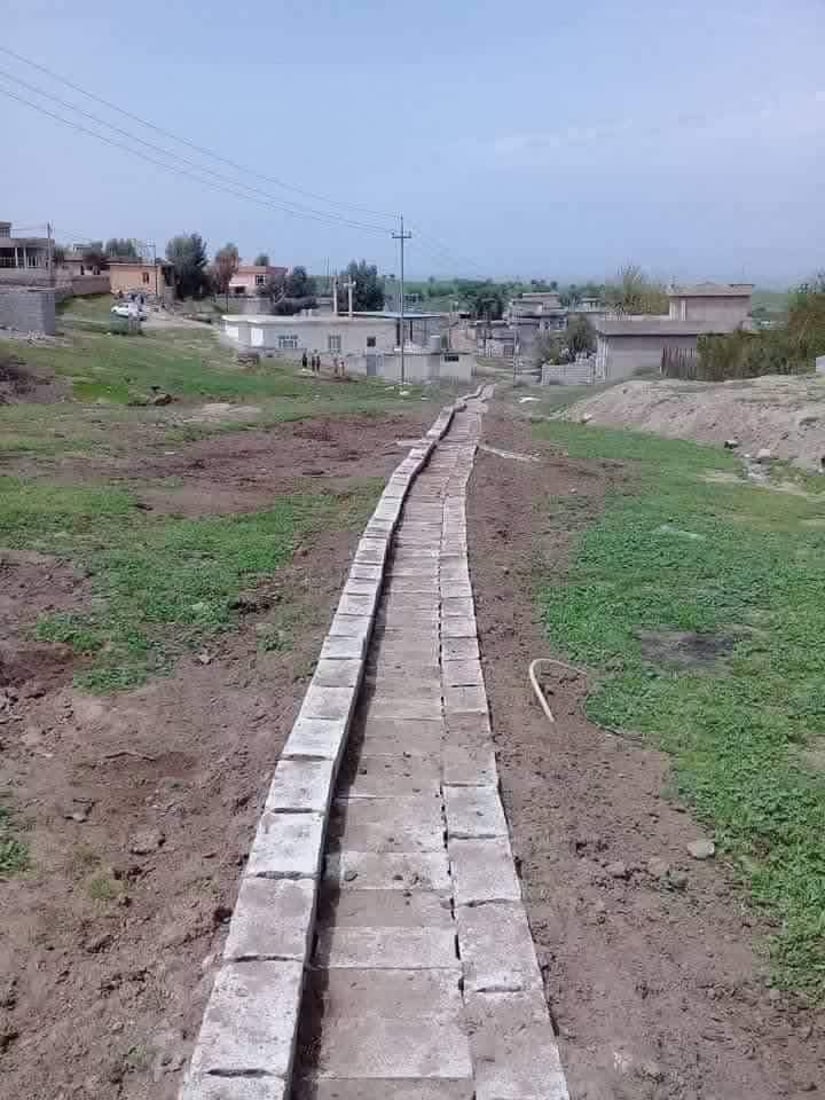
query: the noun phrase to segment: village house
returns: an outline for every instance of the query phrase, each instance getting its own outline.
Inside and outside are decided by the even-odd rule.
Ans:
[[[695,354],[700,335],[724,334],[749,326],[753,285],[703,283],[692,286],[672,286],[668,288],[669,315],[640,315],[624,317],[604,316],[594,321],[597,337],[595,377],[600,380],[614,380],[628,377],[640,369],[660,369],[664,350],[677,351],[687,355]]]
[[[174,296],[173,265],[166,261],[146,261],[139,259],[113,259],[108,262],[108,273],[111,292],[115,295],[143,294],[147,297],[157,298],[166,301],[171,300]]]
[[[229,284],[229,294],[234,297],[258,297],[268,282],[284,278],[289,270],[282,266],[250,264],[240,263]]]
[[[8,221],[0,221],[0,281],[31,285],[39,283],[48,284],[50,277],[51,242],[46,237],[12,236],[12,223]]]

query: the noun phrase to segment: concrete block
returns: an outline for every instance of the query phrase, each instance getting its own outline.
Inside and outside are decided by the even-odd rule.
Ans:
[[[454,930],[449,928],[369,927],[346,928],[334,927],[321,931],[316,950],[316,963],[331,968],[356,968],[425,970],[438,969],[459,969],[460,965],[456,950]]]
[[[261,817],[249,857],[246,870],[247,875],[275,878],[311,878],[319,875],[324,827],[324,815],[313,813],[283,813],[273,814],[266,811]]]
[[[446,744],[443,753],[443,783],[455,786],[484,786],[497,787],[498,777],[494,751],[486,745],[472,746]]]
[[[479,649],[478,640],[476,636],[470,637],[453,638],[449,637],[442,639],[442,654],[445,661],[479,659]]]
[[[455,932],[451,901],[449,895],[426,891],[379,890],[362,890],[350,887],[340,892],[324,883],[318,917],[319,927],[331,924],[339,928],[381,927],[428,928],[448,929]]]
[[[354,558],[355,563],[360,564],[366,564],[383,565],[387,552],[387,541],[383,539],[366,539],[362,538],[358,545]]]
[[[465,616],[456,616],[443,619],[442,624],[442,637],[446,638],[473,637],[477,637],[476,621],[474,616]]]
[[[303,965],[293,961],[258,961],[242,963],[228,963],[218,972],[192,1059],[190,1073],[192,1080],[207,1074],[232,1075],[269,1075],[286,1079],[290,1075],[296,1037],[303,978]]]
[[[458,838],[480,838],[501,836],[506,837],[508,833],[504,812],[497,790],[491,787],[444,786],[445,811],[448,836]]]
[[[479,906],[457,906],[456,913],[459,942],[466,990],[476,992],[506,992],[535,991],[543,996],[543,986],[536,958],[534,946],[525,911],[521,903],[499,903]]]
[[[442,674],[445,687],[483,686],[484,682],[480,661],[476,658],[454,660],[444,659],[442,665]]]
[[[323,687],[342,687],[353,688],[359,684],[364,661],[357,657],[345,659],[339,658],[329,658],[322,655],[316,667],[312,682]]]
[[[447,599],[472,599],[472,587],[470,581],[465,581],[442,581],[440,587],[442,598]]]
[[[381,565],[364,564],[355,562],[351,567],[349,577],[352,580],[375,581],[381,582],[383,574],[383,569]]]
[[[365,648],[372,626],[372,615],[347,615],[336,611],[328,632],[328,637],[356,637],[361,638]]]
[[[244,877],[235,907],[224,951],[224,959],[231,961],[255,959],[291,959],[303,964],[308,956],[312,930],[316,884],[310,880],[269,879]]]
[[[520,888],[507,838],[498,837],[486,839],[448,839],[448,847],[456,904],[463,905],[496,901],[521,902]]]
[[[398,755],[368,755],[362,753],[358,761],[358,766],[351,782],[344,792],[348,799],[368,797],[386,799],[419,794],[438,795],[440,791],[441,779],[439,763],[435,756],[422,757],[410,754]]]
[[[386,852],[378,853],[345,850],[327,857],[326,874],[330,880],[338,882],[342,887],[363,890],[406,890],[449,891],[451,884],[446,851],[407,853]]]
[[[344,590],[344,594],[376,597],[381,585],[379,580],[358,578],[350,576],[345,583]]]
[[[330,806],[335,776],[335,763],[331,760],[291,759],[287,758],[279,760],[265,805],[265,810],[271,812],[316,812],[325,814]]]
[[[321,686],[313,681],[307,690],[299,714],[299,718],[341,720],[348,722],[355,701],[356,691],[354,687],[329,687]]]
[[[473,1100],[473,1085],[471,1080],[423,1079],[391,1080],[379,1078],[347,1080],[329,1078],[298,1081],[295,1086],[295,1100]]]
[[[483,684],[478,684],[463,686],[452,686],[444,684],[444,707],[446,712],[471,713],[487,714],[487,696]]]
[[[490,742],[492,737],[488,713],[479,711],[470,713],[462,712],[448,711],[445,715],[446,740],[451,744],[471,746],[485,746]]]
[[[349,1015],[359,1017],[371,1014],[378,1014],[395,1019],[412,1019],[430,1014],[437,1018],[452,1018],[462,1015],[463,1009],[460,988],[460,974],[457,969],[407,970],[332,968],[325,974],[316,972],[312,979],[311,994],[318,996],[325,1019]]]
[[[338,602],[337,614],[372,617],[377,600],[377,588],[372,593],[368,595],[358,594],[348,594],[345,589]]]
[[[423,852],[444,850],[444,827],[440,795],[413,795],[391,799],[355,799],[335,803],[329,829],[331,839],[337,842],[338,847],[356,851],[383,852]]]
[[[367,714],[372,719],[387,718],[428,719],[433,720],[441,717],[441,702],[440,698],[425,699],[412,697],[407,698],[376,693],[368,705]]]
[[[239,1077],[207,1076],[202,1075],[185,1083],[179,1100],[286,1100],[286,1082],[281,1078],[269,1076],[263,1077]]]
[[[442,602],[442,613],[445,617],[464,616],[474,616],[474,602],[472,598],[466,597],[445,597]]]
[[[321,660],[327,660],[354,659],[360,662],[364,655],[366,648],[366,636],[362,635],[354,636],[327,636],[322,644],[321,653]]]
[[[468,1019],[470,1023],[472,1056],[475,1074],[477,1100],[568,1100],[568,1092],[545,1004],[539,991],[517,993],[468,993],[465,998]]]
[[[439,720],[388,719],[367,716],[363,730],[362,751],[372,756],[385,754],[394,755],[408,753],[413,756],[431,757],[440,752],[444,741],[444,724]]]
[[[414,1078],[470,1078],[472,1071],[468,1040],[463,1030],[460,1016],[422,1016],[404,1019],[389,1018],[373,1013],[357,1017],[347,1016],[325,1019],[318,1052],[318,1077],[410,1079]]]
[[[365,685],[373,696],[377,693],[387,697],[393,697],[397,694],[409,698],[429,700],[440,697],[441,687],[437,665],[418,665],[408,667],[388,660],[368,670],[365,679]]]
[[[338,761],[346,738],[347,722],[343,719],[312,719],[299,717],[293,727],[282,752],[282,758],[312,757]]]

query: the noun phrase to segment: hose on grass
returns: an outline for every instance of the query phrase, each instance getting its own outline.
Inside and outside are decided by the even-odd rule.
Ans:
[[[556,720],[537,678],[536,671],[539,666],[551,665],[587,678],[587,670],[553,658],[536,658],[529,664],[528,675],[535,694],[548,720],[554,724]],[[602,732],[614,737],[641,745],[644,741],[643,735],[634,731],[621,730],[605,726],[593,720],[586,714],[583,703],[579,700],[579,707],[582,718],[594,726]]]

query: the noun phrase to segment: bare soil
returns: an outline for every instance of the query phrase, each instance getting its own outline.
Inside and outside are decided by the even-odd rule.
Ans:
[[[359,534],[329,529],[299,550],[293,562],[246,604],[241,628],[210,644],[211,660],[183,659],[174,674],[129,693],[102,698],[81,694],[70,685],[76,661],[67,647],[32,644],[29,632],[42,611],[89,606],[88,582],[66,566],[41,555],[4,553],[0,565],[0,750],[4,791],[31,851],[31,867],[0,887],[0,1097],[57,1100],[174,1100],[196,1034],[235,899],[237,885],[273,769],[306,685]],[[276,429],[208,439],[149,461],[150,475],[180,477],[183,486],[167,494],[185,514],[261,507],[305,477],[340,484],[352,475],[385,476],[401,457],[394,438],[417,433],[414,418],[311,421]],[[259,629],[286,600],[299,624],[292,648],[284,652],[261,652]],[[147,497],[170,511],[171,500]]]
[[[596,728],[583,717],[586,678],[561,670],[546,680],[557,723],[548,723],[528,685],[527,668],[533,657],[553,655],[536,615],[533,566],[539,558],[544,575],[563,575],[576,530],[597,517],[605,491],[628,477],[618,464],[574,461],[533,440],[528,425],[494,406],[484,421],[485,441],[505,451],[544,454],[542,463],[525,463],[479,452],[469,492],[470,557],[482,651],[505,805],[548,1000],[558,1033],[572,1100],[766,1100],[809,1096],[825,1082],[825,1015],[768,987],[765,945],[771,930],[751,911],[736,886],[732,869],[717,861],[696,862],[686,853],[686,844],[703,834],[686,809],[667,796],[668,760],[661,752]],[[571,529],[553,526],[539,504],[548,497],[574,493],[581,501]]]
[[[63,380],[56,379],[51,371],[27,366],[13,355],[0,350],[0,405],[23,403],[45,404],[63,400],[68,391],[68,387]]]
[[[721,444],[728,440],[738,440],[740,452],[755,455],[763,448],[770,450],[773,456],[812,470],[825,470],[825,378],[817,375],[804,377],[767,376],[750,380],[713,383],[666,380],[631,380],[604,390],[571,406],[565,416],[576,421],[586,416],[596,424],[650,431],[664,436]]]

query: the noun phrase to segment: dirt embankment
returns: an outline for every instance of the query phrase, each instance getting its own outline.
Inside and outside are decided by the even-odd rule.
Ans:
[[[672,437],[719,444],[731,439],[739,441],[741,452],[755,454],[762,448],[769,449],[774,457],[791,461],[807,469],[822,470],[825,457],[825,377],[769,377],[721,383],[688,382],[673,380],[633,380],[616,386],[576,403],[567,410],[565,417],[574,421],[587,417],[596,425],[632,428]]]
[[[575,531],[597,518],[605,492],[622,484],[627,476],[618,463],[574,461],[536,443],[524,421],[490,412],[484,422],[485,441],[499,452],[479,452],[469,494],[470,555],[482,654],[505,806],[529,916],[573,1100],[800,1100],[821,1088],[825,1075],[825,1016],[768,987],[765,948],[770,931],[747,906],[722,862],[691,860],[685,845],[704,834],[685,809],[667,797],[668,757],[593,726],[582,715],[586,686],[579,675],[564,673],[549,678],[556,724],[549,724],[531,693],[526,672],[533,657],[552,655],[536,613],[533,572],[538,558],[544,577],[563,575]],[[550,497],[580,501],[567,520],[552,522],[540,502]],[[542,453],[541,462],[516,462],[504,453]]]

